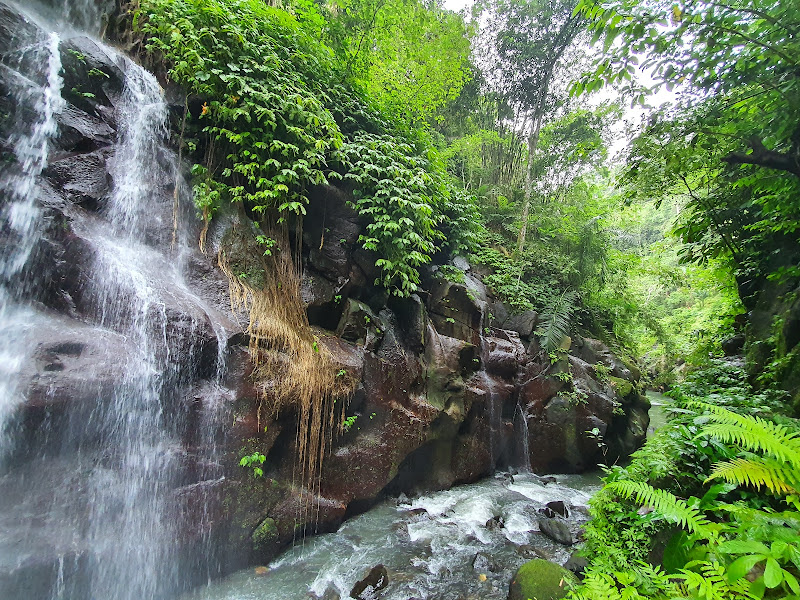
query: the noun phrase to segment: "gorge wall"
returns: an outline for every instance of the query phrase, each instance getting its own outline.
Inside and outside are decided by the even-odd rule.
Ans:
[[[271,417],[254,382],[245,313],[230,310],[229,280],[217,263],[222,250],[234,276],[252,280],[261,255],[250,216],[233,208],[212,220],[204,253],[197,246],[203,224],[196,216],[177,150],[184,97],[114,49],[84,35],[56,28],[8,3],[0,2],[0,144],[3,152],[2,343],[6,384],[0,390],[0,597],[89,598],[94,590],[118,599],[165,597],[242,565],[266,561],[301,535],[330,530],[386,495],[442,489],[510,467],[546,472],[576,472],[628,455],[644,441],[648,404],[637,390],[638,372],[597,340],[573,336],[552,356],[540,350],[535,333],[539,317],[535,312],[513,315],[492,297],[464,258],[441,259],[460,271],[459,283],[437,276],[437,265],[426,270],[421,291],[407,299],[395,298],[376,285],[375,255],[358,247],[364,224],[347,203],[352,190],[327,186],[312,190],[302,233],[289,236],[302,272],[301,295],[315,338],[355,387],[346,409],[350,428],[333,439],[314,488],[302,490],[296,470],[298,415],[291,405]],[[262,476],[239,464],[241,457],[263,453]]]

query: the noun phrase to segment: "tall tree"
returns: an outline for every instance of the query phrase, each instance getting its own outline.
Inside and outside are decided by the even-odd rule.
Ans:
[[[594,69],[575,88],[592,91],[604,85],[621,83],[641,101],[647,90],[637,89],[633,75],[638,70],[646,71],[656,86],[682,90],[681,100],[675,110],[656,113],[648,122],[632,150],[628,178],[632,184],[657,196],[679,188],[689,197],[688,207],[695,216],[684,228],[686,241],[703,243],[695,257],[703,259],[723,248],[740,263],[760,250],[774,251],[777,245],[796,244],[800,229],[800,6],[797,2],[780,2],[773,0],[691,0],[675,3],[671,0],[581,0],[578,10],[589,19],[597,40],[604,40],[604,53]],[[746,252],[741,244],[750,242]]]
[[[470,76],[469,54],[471,31],[461,15],[418,0],[335,0],[326,7],[328,19],[328,38],[348,74],[361,82],[381,110],[409,129],[426,124],[448,100],[455,98]]]
[[[526,134],[527,153],[524,165],[525,180],[522,221],[517,244],[519,254],[524,249],[534,183],[533,167],[542,127],[547,117],[553,114],[566,97],[564,88],[561,94],[553,94],[559,69],[563,69],[576,54],[574,43],[583,26],[582,16],[574,12],[575,0],[490,0],[484,7],[490,43],[484,45],[484,64],[489,70],[489,79],[506,97],[511,105],[515,107],[517,124]]]

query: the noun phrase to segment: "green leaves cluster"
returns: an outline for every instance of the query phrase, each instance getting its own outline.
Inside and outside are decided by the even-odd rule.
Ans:
[[[631,194],[656,199],[679,195],[686,198],[687,206],[678,231],[688,245],[686,259],[700,261],[724,255],[733,258],[742,278],[763,277],[798,263],[796,247],[800,230],[800,161],[797,133],[800,120],[800,79],[796,71],[800,57],[800,11],[796,3],[755,0],[674,2],[665,0],[643,3],[630,0],[581,0],[576,10],[589,19],[595,40],[604,40],[602,56],[574,89],[594,89],[606,84],[620,84],[635,100],[644,101],[647,92],[631,75],[641,70],[653,80],[655,88],[664,87],[682,92],[675,108],[654,113],[630,149],[626,177]]]
[[[379,257],[375,264],[382,269],[381,283],[399,296],[406,296],[415,291],[419,283],[418,267],[429,262],[436,245],[444,236],[437,228],[443,217],[436,205],[444,190],[441,182],[429,171],[427,161],[416,153],[411,145],[397,142],[393,137],[359,133],[341,150],[346,172],[345,179],[355,183],[353,204],[360,214],[368,215],[371,221],[366,228],[366,232],[359,239],[365,249],[377,252]]]
[[[206,151],[222,164],[212,174],[215,185],[208,181],[201,183],[200,197],[201,205],[220,201],[243,202],[257,212],[274,209],[281,213],[304,214],[308,186],[326,183],[331,172],[327,167],[328,156],[342,145],[342,134],[326,105],[330,100],[322,90],[333,71],[332,58],[325,48],[316,44],[291,14],[255,0],[148,0],[142,2],[139,23],[147,38],[147,50],[160,54],[171,65],[170,77],[201,98],[207,98],[199,118],[214,148]]]
[[[253,475],[256,477],[263,477],[263,465],[266,460],[266,456],[258,451],[249,455],[244,456],[239,460],[239,465],[247,469],[252,469]]]
[[[340,65],[335,52],[319,41],[330,25],[312,2],[292,2],[285,10],[271,7],[258,0],[144,0],[137,16],[138,27],[145,34],[147,51],[161,56],[170,66],[169,76],[204,102],[197,117],[205,137],[197,145],[205,154],[192,171],[196,203],[206,222],[224,202],[241,203],[256,215],[267,214],[283,219],[289,215],[304,216],[311,188],[344,179],[351,184],[355,198],[353,205],[366,220],[366,230],[360,241],[365,249],[377,252],[376,264],[383,271],[379,282],[397,295],[407,296],[418,288],[420,267],[430,261],[436,250],[463,251],[472,244],[476,225],[472,198],[453,189],[431,146],[420,135],[415,145],[407,134],[397,133],[367,102],[347,73],[352,65]],[[463,41],[450,61],[458,71],[466,52],[463,22],[452,15],[442,17],[442,26]],[[448,83],[431,83],[447,98],[464,83],[464,77],[449,76]],[[412,3],[412,13],[427,13],[423,6]],[[423,19],[435,21],[436,9]],[[430,100],[432,110],[442,102]],[[369,78],[370,86],[381,82]]]
[[[392,136],[358,133],[343,146],[341,153],[345,180],[355,183],[353,208],[370,219],[365,232],[359,239],[364,249],[376,252],[379,256],[375,264],[383,271],[379,282],[397,296],[405,297],[416,291],[420,282],[419,267],[430,262],[433,252],[445,246],[453,252],[472,248],[472,231],[475,222],[470,220],[470,199],[447,183],[444,171],[428,158],[417,152],[411,144],[399,141]],[[456,219],[449,222],[451,237],[446,236],[444,229],[439,227],[449,212]]]

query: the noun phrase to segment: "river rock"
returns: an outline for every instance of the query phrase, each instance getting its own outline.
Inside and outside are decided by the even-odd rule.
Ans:
[[[490,530],[499,529],[504,528],[505,524],[502,516],[494,516],[485,523],[485,527]]]
[[[383,589],[388,585],[389,581],[388,571],[384,565],[380,564],[371,569],[367,575],[361,580],[356,583],[351,590],[349,597],[358,600],[371,600],[377,597],[375,593]]]
[[[478,346],[480,342],[481,334],[480,330],[483,312],[474,295],[463,285],[447,281],[436,280],[432,285],[428,306],[429,315],[437,331],[444,335],[462,340]]]
[[[336,331],[337,335],[343,339],[351,342],[364,344],[367,336],[367,330],[377,324],[378,318],[376,314],[365,304],[356,300],[348,298]]]
[[[523,557],[527,559],[540,558],[547,559],[546,553],[541,549],[534,546],[530,544],[522,544],[515,548],[516,553]]]
[[[509,588],[508,600],[559,600],[565,597],[570,589],[579,583],[574,574],[553,562],[541,559],[534,559],[521,566],[512,579]]]
[[[723,340],[721,344],[725,356],[729,357],[738,355],[742,353],[746,339],[745,334],[739,333]]]
[[[556,517],[554,518],[541,518],[538,520],[540,531],[548,537],[557,542],[568,546],[573,545],[575,542],[568,523],[560,518]]]
[[[474,557],[472,563],[473,570],[480,573],[493,572],[497,572],[501,570],[501,568],[488,554],[481,552],[477,552]]]
[[[552,501],[547,503],[541,511],[546,517],[551,518],[558,516],[568,518],[570,512],[567,504],[563,501]]]
[[[588,564],[588,559],[578,553],[580,551],[573,551],[570,557],[564,565],[564,568],[572,572],[581,579]]]

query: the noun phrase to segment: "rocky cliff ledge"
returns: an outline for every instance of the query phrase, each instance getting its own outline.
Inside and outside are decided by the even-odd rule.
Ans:
[[[647,401],[637,390],[639,371],[619,359],[599,340],[577,337],[565,339],[560,351],[549,355],[540,349],[535,332],[539,317],[534,311],[506,317],[501,323],[495,315],[507,314],[506,308],[494,301],[466,261],[457,257],[452,263],[463,272],[463,284],[438,278],[434,266],[424,282],[424,291],[405,299],[391,298],[374,286],[374,258],[353,250],[360,228],[357,216],[347,206],[345,192],[327,187],[313,196],[303,234],[303,290],[310,322],[341,367],[359,381],[346,413],[355,418],[348,431],[335,439],[329,456],[325,459],[317,493],[320,510],[307,525],[312,532],[333,529],[346,515],[362,510],[384,495],[442,489],[486,476],[498,468],[530,466],[536,472],[579,472],[630,454],[644,441],[649,418]],[[263,560],[296,535],[299,500],[291,488],[297,426],[293,414],[266,425],[257,419],[259,396],[247,381],[249,358],[244,347],[232,347],[232,384],[236,390],[236,413],[227,435],[230,465],[225,497],[231,535],[240,537],[233,545],[242,549],[252,542],[256,556]],[[263,480],[237,467],[232,462],[257,451],[267,456]],[[245,271],[247,260],[236,257],[233,243],[225,251]],[[218,231],[214,238],[228,240],[231,236]],[[321,215],[327,213],[323,239]]]

